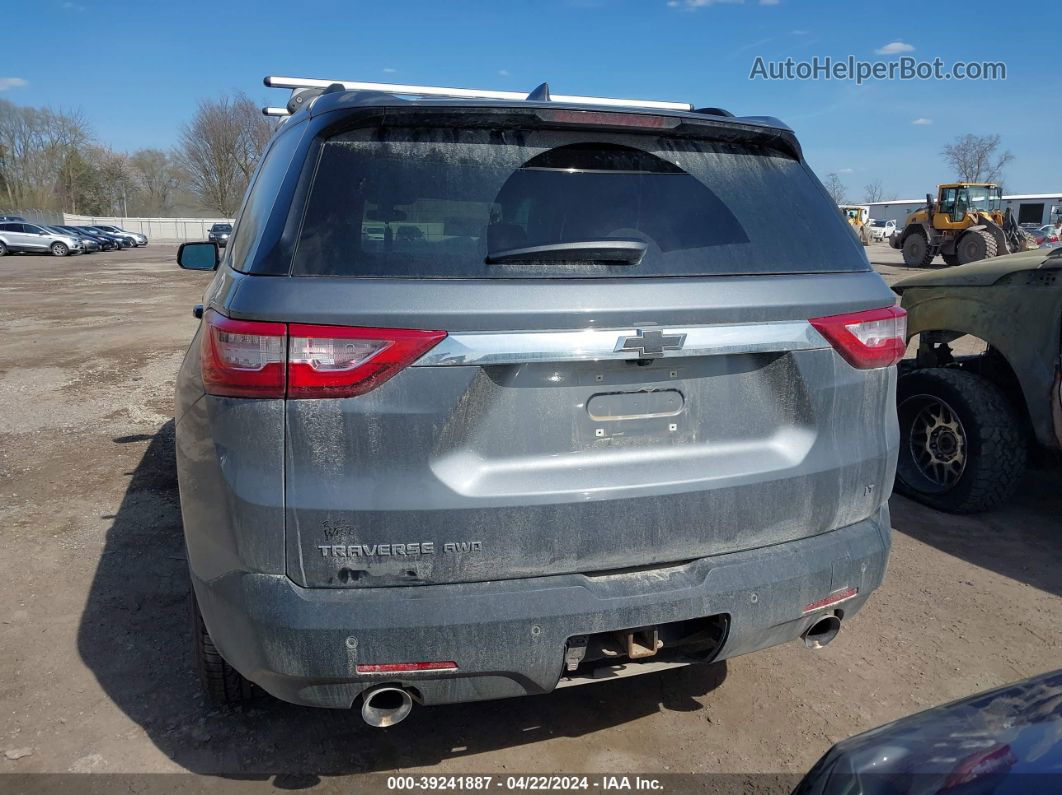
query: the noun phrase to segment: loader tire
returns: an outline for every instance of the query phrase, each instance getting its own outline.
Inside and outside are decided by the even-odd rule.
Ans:
[[[213,704],[220,706],[238,704],[253,698],[255,691],[253,684],[225,661],[215,646],[205,625],[193,590],[190,596],[194,650],[194,659],[195,667],[204,691]]]
[[[942,254],[942,258],[947,266],[956,266],[961,264],[956,254]]]
[[[958,264],[965,264],[997,256],[997,243],[992,234],[984,230],[968,231],[960,238],[955,248]]]
[[[903,241],[902,248],[904,263],[909,267],[926,267],[932,262],[933,252],[923,232],[911,232]]]
[[[954,368],[925,368],[911,371],[900,378],[896,389],[900,435],[900,449],[897,467],[896,491],[936,509],[951,513],[975,513],[994,509],[1011,497],[1023,478],[1027,459],[1027,436],[1018,415],[1003,393],[991,382],[973,373]]]

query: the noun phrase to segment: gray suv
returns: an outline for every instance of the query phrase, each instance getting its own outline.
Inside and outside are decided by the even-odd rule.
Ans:
[[[208,692],[221,702],[244,698],[255,686],[294,704],[359,709],[372,726],[392,725],[413,706],[509,697],[738,655],[800,638],[813,648],[829,642],[882,581],[890,548],[889,498],[897,454],[894,365],[904,351],[904,314],[808,166],[792,131],[774,118],[736,118],[723,110],[554,97],[543,86],[525,98],[392,94],[337,85],[306,93],[275,134],[249,189],[222,262],[214,243],[185,243],[177,259],[186,268],[218,270],[197,313],[203,320],[180,371],[176,399],[176,443],[199,672]],[[787,218],[785,236],[762,219]]]
[[[30,223],[5,221],[0,223],[0,256],[10,253],[49,253],[55,256],[64,256],[74,253],[80,253],[85,249],[81,238],[68,233],[55,231]]]

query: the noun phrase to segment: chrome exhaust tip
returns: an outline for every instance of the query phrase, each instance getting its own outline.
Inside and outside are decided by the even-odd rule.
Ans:
[[[365,693],[362,700],[361,714],[363,719],[368,725],[378,728],[384,728],[396,725],[406,718],[412,710],[413,702],[409,692],[399,687],[384,685],[372,688]]]
[[[841,627],[841,619],[835,615],[831,614],[820,618],[803,633],[802,638],[807,648],[812,649],[820,649],[832,642],[839,632]]]

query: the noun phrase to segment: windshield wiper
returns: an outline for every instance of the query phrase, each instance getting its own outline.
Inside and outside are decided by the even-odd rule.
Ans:
[[[516,262],[596,262],[635,265],[639,264],[647,249],[647,245],[643,241],[622,239],[603,239],[597,240],[563,242],[502,250],[490,253],[484,261],[488,264],[496,264]]]

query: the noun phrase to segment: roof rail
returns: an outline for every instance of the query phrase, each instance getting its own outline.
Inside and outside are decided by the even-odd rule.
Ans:
[[[370,91],[413,96],[478,99],[492,99],[512,101],[547,101],[608,107],[642,108],[660,110],[692,111],[694,107],[690,103],[653,100],[621,99],[551,94],[547,84],[540,85],[529,94],[519,92],[441,87],[324,79],[266,76],[263,82],[268,87],[292,89],[293,93],[305,89],[324,89],[337,84],[348,90]],[[265,107],[263,113],[270,116],[290,116],[289,108]]]

